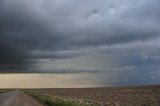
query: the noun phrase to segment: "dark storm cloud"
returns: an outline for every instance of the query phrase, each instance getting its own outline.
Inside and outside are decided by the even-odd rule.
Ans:
[[[109,0],[109,1],[104,0],[100,1],[92,0],[87,1],[81,0],[75,0],[59,1],[55,0],[51,1],[39,0],[31,1],[33,0],[1,0],[0,3],[0,71],[3,72],[6,70],[14,70],[10,72],[22,72],[18,70],[30,70],[34,64],[36,64],[37,60],[44,59],[56,60],[57,59],[66,59],[79,58],[86,55],[93,54],[93,52],[89,52],[90,48],[97,49],[96,53],[103,53],[98,51],[100,46],[110,46],[113,52],[118,52],[118,50],[111,47],[117,45],[129,44],[140,41],[141,42],[146,42],[156,38],[160,37],[160,29],[159,18],[160,2],[157,0],[149,1],[151,0],[135,0],[137,1],[131,0],[127,1],[123,0],[113,1]],[[146,45],[144,45],[144,49],[146,49]],[[102,52],[106,53],[107,56],[107,52]]]
[[[30,5],[31,1],[29,4],[24,4],[29,2],[25,1],[25,2],[17,0],[12,1],[8,0],[3,0],[1,4],[0,11],[0,34],[1,32],[0,39],[0,59],[1,71],[6,70],[4,69],[11,70],[9,69],[18,70],[16,69],[26,70],[32,62],[30,57],[29,52],[33,50],[38,50],[43,49],[54,48],[53,46],[59,40],[58,36],[50,37],[54,34],[48,26],[50,24],[45,16],[41,15],[37,9],[36,11],[36,7],[31,8],[30,9]],[[31,7],[34,6],[31,4]]]

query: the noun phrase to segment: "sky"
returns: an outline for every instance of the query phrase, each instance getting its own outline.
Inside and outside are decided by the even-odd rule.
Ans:
[[[160,83],[160,29],[160,0],[0,0],[0,72],[2,75],[6,73],[20,73],[24,75],[27,73],[43,73],[44,75],[48,73],[59,76],[59,74],[69,76],[73,76],[77,77],[77,75],[85,74],[86,78],[93,78],[96,83],[105,85],[137,84],[156,83]],[[85,79],[82,76],[79,80]]]

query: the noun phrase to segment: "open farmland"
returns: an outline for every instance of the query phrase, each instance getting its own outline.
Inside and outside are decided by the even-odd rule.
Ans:
[[[29,92],[40,94],[44,94],[52,96],[54,98],[60,98],[66,100],[68,100],[74,102],[81,102],[85,103],[89,105],[96,105],[121,106],[160,106],[160,85],[155,85],[151,86],[144,86],[126,87],[115,87],[91,88],[63,88],[45,89],[31,89],[26,91]]]

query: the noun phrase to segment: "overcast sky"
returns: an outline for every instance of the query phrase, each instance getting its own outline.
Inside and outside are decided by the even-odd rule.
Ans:
[[[160,75],[160,6],[160,0],[0,0],[0,73],[9,73],[18,72],[22,73],[29,72],[58,73],[56,74],[65,73],[106,73],[106,75],[111,75],[122,76],[122,75],[132,82],[139,80],[137,79],[146,80],[151,80],[154,82],[159,82],[160,78],[157,77]],[[132,80],[131,76],[134,76]]]

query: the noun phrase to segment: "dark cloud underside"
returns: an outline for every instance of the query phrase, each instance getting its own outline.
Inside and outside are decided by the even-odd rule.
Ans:
[[[157,70],[160,62],[159,48],[160,44],[159,42],[160,32],[160,4],[159,0],[109,0],[108,1],[104,0],[99,1],[95,0],[91,0],[87,1],[83,0],[54,0],[50,1],[42,0],[1,0],[0,3],[0,73],[11,72],[51,72],[60,73],[95,72],[107,71],[107,68],[111,68],[115,67],[122,68],[135,66],[137,70],[141,69],[143,72],[148,66],[153,70]],[[83,63],[87,61],[87,64]]]

